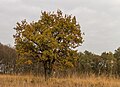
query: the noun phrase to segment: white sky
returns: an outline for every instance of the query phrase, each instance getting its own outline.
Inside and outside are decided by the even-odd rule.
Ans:
[[[120,34],[120,0],[0,0],[0,42],[4,44],[9,44],[14,45],[14,41],[13,37],[12,37],[15,32],[13,29],[15,26],[17,21],[18,22],[19,22],[24,19],[27,19],[27,21],[35,21],[39,19],[41,11],[57,11],[57,9],[61,9],[65,14],[71,14],[74,16],[76,16],[78,22],[81,26],[81,30],[85,33],[84,39],[85,41],[81,47],[79,47],[79,50],[82,51],[87,50],[98,54],[103,52],[104,51],[112,51],[112,52],[120,46],[120,38],[119,40]]]

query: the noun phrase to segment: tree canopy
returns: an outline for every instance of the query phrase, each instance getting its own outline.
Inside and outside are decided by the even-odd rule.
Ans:
[[[15,28],[14,29],[16,30],[16,34],[14,35],[15,41],[16,50],[18,54],[19,60],[18,64],[22,64],[26,63],[30,65],[42,62],[44,67],[45,73],[45,77],[47,74],[51,74],[52,71],[54,66],[56,65],[60,66],[62,65],[74,66],[74,60],[77,60],[77,54],[76,56],[77,51],[75,50],[74,49],[82,44],[83,42],[82,34],[80,29],[80,25],[77,23],[76,18],[74,15],[72,18],[72,15],[63,15],[63,13],[59,10],[58,9],[57,13],[51,12],[45,12],[47,11],[41,12],[41,14],[40,19],[36,22],[32,21],[34,22],[29,23],[25,20],[17,23]]]

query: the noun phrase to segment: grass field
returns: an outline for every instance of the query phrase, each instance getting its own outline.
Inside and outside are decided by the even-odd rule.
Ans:
[[[80,77],[75,76],[62,78],[51,78],[45,82],[44,78],[42,77],[37,77],[30,75],[21,76],[13,75],[0,75],[0,87],[120,87],[120,79],[117,79],[113,77],[109,77],[101,76],[97,77],[93,75],[88,77],[89,76],[78,76]]]

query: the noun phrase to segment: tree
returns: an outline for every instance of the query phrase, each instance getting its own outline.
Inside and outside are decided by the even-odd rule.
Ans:
[[[116,63],[117,67],[115,68],[117,68],[116,72],[117,70],[117,75],[119,75],[120,77],[120,47],[116,50],[115,51],[114,56],[116,59]]]
[[[23,64],[23,61],[28,63],[29,64],[33,64],[42,62],[44,67],[45,79],[47,75],[51,75],[53,68],[53,66],[57,65],[61,66],[66,65],[73,66],[74,64],[74,62],[72,61],[76,60],[77,56],[75,54],[78,52],[75,50],[74,49],[82,44],[83,40],[80,28],[80,25],[76,22],[76,18],[75,16],[73,17],[70,15],[64,15],[64,17],[62,13],[59,9],[55,15],[54,11],[53,13],[44,11],[40,17],[40,19],[36,22],[27,23],[26,20],[22,21],[21,23],[17,23],[16,27],[14,29],[16,30],[16,34],[14,36],[15,40],[15,44],[16,48],[19,58],[20,61],[21,59]]]
[[[85,49],[84,53],[81,53],[80,51],[79,56],[77,69],[80,70],[77,72],[81,72],[85,74],[85,73],[88,74],[95,73],[93,74],[99,75],[100,74],[100,70],[101,66],[100,68],[101,57],[100,56],[90,52],[86,50]]]
[[[103,52],[101,55],[101,56],[103,60],[103,64],[104,66],[102,71],[105,71],[103,72],[109,75],[115,74],[116,68],[115,70],[116,64],[116,60],[113,53],[111,52]]]
[[[0,43],[0,73],[5,73],[3,74],[8,73],[10,73],[8,74],[15,72],[16,58],[16,53],[15,49],[9,46],[5,45],[4,45]]]

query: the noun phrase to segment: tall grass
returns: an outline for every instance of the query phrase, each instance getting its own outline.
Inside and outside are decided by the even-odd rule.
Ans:
[[[100,76],[96,77],[95,75],[87,76],[82,75],[80,76],[75,76],[75,75],[70,77],[70,76],[63,78],[50,78],[49,80],[45,81],[44,78],[39,76],[38,78],[36,75],[36,77],[32,75],[26,75],[22,76],[21,74],[21,76],[13,75],[0,75],[0,87],[120,87],[120,79],[112,77]]]

